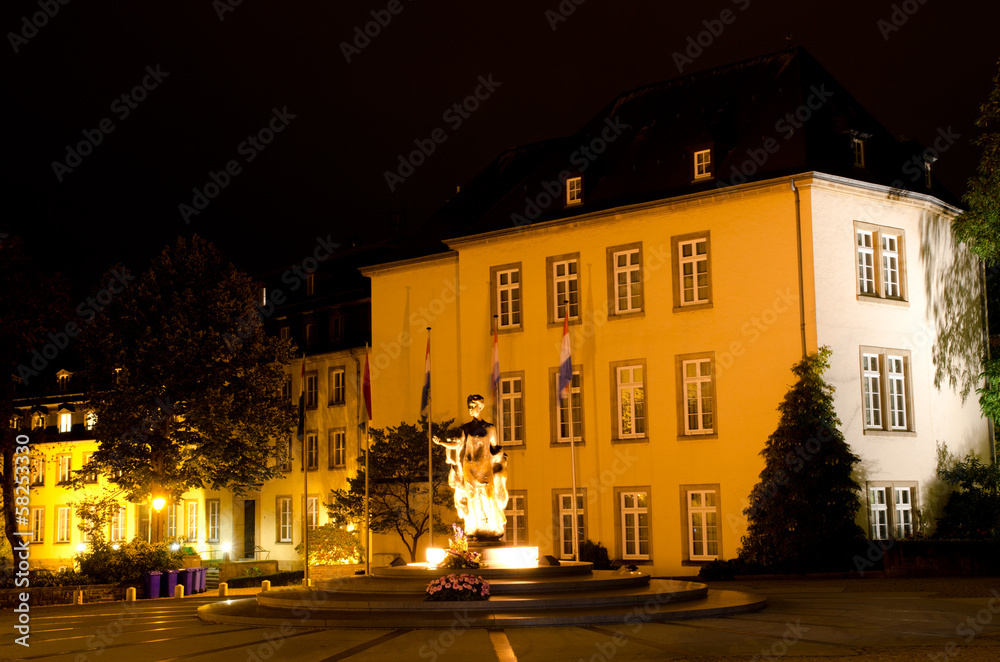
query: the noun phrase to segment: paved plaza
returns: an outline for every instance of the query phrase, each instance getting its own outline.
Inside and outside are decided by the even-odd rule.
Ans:
[[[308,629],[304,614],[269,627],[214,625],[198,620],[197,607],[222,598],[197,596],[187,598],[74,606],[37,607],[31,610],[30,648],[14,644],[14,613],[9,609],[0,613],[0,656],[2,660],[165,662],[173,660],[290,660],[307,662],[425,660],[437,662],[525,662],[679,660],[764,660],[788,657],[798,662],[852,660],[951,660],[997,662],[1000,654],[1000,577],[979,578],[762,580],[712,583],[709,587],[761,593],[768,597],[768,606],[762,611],[729,617],[595,626],[487,629],[466,629],[460,607],[450,628],[429,630],[411,629],[333,630]],[[233,600],[253,598],[252,588],[229,597]]]

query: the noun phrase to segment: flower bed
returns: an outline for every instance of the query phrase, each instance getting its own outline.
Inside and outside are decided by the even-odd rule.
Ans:
[[[488,600],[490,595],[490,584],[480,576],[465,574],[458,575],[453,573],[433,580],[426,589],[428,601],[463,601]]]

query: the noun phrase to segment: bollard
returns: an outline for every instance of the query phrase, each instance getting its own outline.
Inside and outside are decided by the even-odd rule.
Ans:
[[[302,586],[307,587],[312,587],[312,579],[307,579],[303,578],[302,582]]]
[[[178,584],[175,586],[174,597],[177,598],[184,598],[184,584]]]
[[[226,597],[228,594],[228,584],[224,582],[221,582],[218,587],[220,597]]]
[[[128,602],[134,602],[136,599],[136,587],[128,587],[126,591],[126,595],[125,600]]]
[[[84,604],[83,595],[83,589],[78,589],[73,591],[73,605],[80,605]]]
[[[271,588],[271,584],[270,580],[263,580],[261,586],[261,590],[264,591],[269,591]]]

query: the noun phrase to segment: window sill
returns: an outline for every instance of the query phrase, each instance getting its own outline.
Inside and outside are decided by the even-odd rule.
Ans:
[[[523,325],[520,324],[516,325],[511,325],[504,327],[497,327],[497,334],[512,333],[516,333],[524,331]]]
[[[681,562],[681,566],[698,567],[704,566],[715,561],[722,560],[719,556],[714,558],[698,559],[683,559]]]
[[[513,442],[509,442],[503,441],[500,446],[501,450],[505,451],[510,450],[525,450],[525,445],[524,441]],[[563,443],[568,444],[568,441]]]
[[[293,541],[285,541],[279,540],[275,542],[275,544],[282,545],[291,545]]]
[[[644,310],[640,309],[635,311],[618,312],[610,313],[608,316],[609,320],[619,320],[637,318],[644,318],[645,314]]]
[[[713,308],[713,302],[709,301],[709,302],[697,304],[693,304],[673,307],[673,312],[676,313],[694,311],[705,310]]]
[[[879,295],[867,294],[858,292],[856,295],[859,302],[864,302],[879,305],[884,305],[902,307],[909,307],[909,301],[903,298],[891,297],[883,297]]]
[[[346,469],[346,465],[337,465],[335,466],[329,466],[328,469],[331,470],[339,470]]]
[[[713,432],[706,434],[680,434],[676,437],[678,441],[690,441],[713,440],[718,440],[718,432]]]
[[[550,441],[550,448],[570,448],[570,443],[568,439],[564,441]],[[585,439],[574,440],[573,445],[575,447],[580,447],[585,446]]]
[[[714,181],[714,174],[708,174],[706,175],[696,176],[691,180],[691,184],[694,184],[709,181]]]
[[[547,328],[557,328],[562,329],[564,323],[562,319],[556,321],[549,321],[547,324]],[[576,318],[570,318],[569,323],[569,327],[577,326],[582,324],[582,318],[579,314]]]
[[[916,437],[917,435],[916,431],[902,430],[895,430],[873,429],[863,429],[863,434],[867,436],[896,437]]]
[[[329,404],[328,402],[328,407],[331,407],[342,406],[346,405],[346,402],[330,402]]]
[[[611,440],[612,445],[619,444],[647,444],[651,441],[648,435],[646,436],[631,438],[617,438],[613,437]]]

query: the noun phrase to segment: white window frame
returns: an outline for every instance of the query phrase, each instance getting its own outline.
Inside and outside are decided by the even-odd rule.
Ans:
[[[571,406],[574,414],[579,412],[579,416],[573,415],[573,442],[583,442],[583,418],[582,395],[582,375],[580,370],[574,368],[571,379],[569,397],[564,399],[556,395],[556,442],[569,444],[570,440],[568,423],[563,425]]]
[[[650,560],[651,523],[649,517],[649,494],[645,491],[624,491],[619,493],[619,501],[621,524],[621,540],[622,558],[626,560]],[[640,522],[645,515],[645,526]],[[643,543],[645,544],[646,552],[642,552]],[[643,505],[639,505],[641,499]]]
[[[895,518],[894,523],[897,538],[904,538],[912,535],[914,531],[913,511],[912,504],[913,490],[909,487],[894,487],[893,488],[894,497],[893,501]]]
[[[57,523],[55,543],[71,543],[71,508],[68,506],[58,506],[56,510],[57,512]]]
[[[60,433],[69,433],[72,429],[72,414],[68,412],[63,412],[58,414],[58,429]]]
[[[868,484],[868,501],[869,535],[872,540],[902,539],[913,535],[917,530],[917,483],[913,481],[877,481]]]
[[[886,355],[889,407],[889,430],[907,430],[906,393],[906,387],[905,362],[903,356]]]
[[[500,269],[495,272],[494,276],[496,284],[495,301],[497,317],[497,325],[499,330],[520,328],[522,320],[521,299],[521,271],[519,267]]]
[[[345,468],[347,452],[346,449],[346,431],[339,429],[329,430],[330,454],[330,468]]]
[[[711,290],[709,281],[708,240],[705,236],[693,239],[678,241],[678,271],[680,294],[680,303],[681,307],[706,304],[711,302]],[[706,281],[704,285],[700,285],[698,279],[703,274]],[[691,278],[691,287],[687,287],[685,282],[686,278]],[[691,255],[685,255],[685,248],[690,248]],[[700,245],[704,247],[704,253],[698,253]],[[705,289],[705,295],[701,296],[701,289]],[[699,266],[703,266],[704,270],[699,272]],[[685,272],[690,267],[690,273]]]
[[[852,138],[852,142],[853,164],[858,167],[865,167],[865,140],[856,136]]]
[[[701,435],[714,433],[716,424],[716,408],[715,404],[716,392],[711,358],[701,358],[681,361],[681,372],[684,421],[684,435]],[[689,366],[694,367],[695,375],[689,375],[688,371]],[[697,426],[692,426],[692,415],[696,417]],[[703,366],[707,366],[709,374],[703,375]],[[710,392],[705,395],[706,385]],[[690,411],[694,403],[694,411]]]
[[[85,429],[89,431],[89,430],[93,430],[96,425],[96,413],[92,411],[87,411],[85,414]]]
[[[614,314],[626,314],[642,311],[642,276],[641,251],[638,247],[614,252],[612,256],[612,273],[614,293]]]
[[[867,301],[878,301],[906,303],[907,299],[905,245],[905,233],[902,229],[887,227],[859,221],[855,221],[855,263],[857,296]]]
[[[864,434],[875,434],[911,436],[915,434],[914,407],[912,396],[912,371],[911,352],[907,350],[865,346],[860,348],[862,426]]]
[[[220,538],[221,510],[221,501],[217,499],[206,500],[207,518],[207,524],[208,528],[206,542],[219,542]]]
[[[712,178],[712,166],[711,149],[695,150],[693,154],[694,178],[696,180]]]
[[[277,510],[278,522],[278,543],[292,543],[292,498],[289,496],[278,497],[278,506]]]
[[[721,546],[719,521],[718,494],[716,490],[710,489],[690,490],[686,491],[687,529],[689,546],[688,554],[691,561],[708,561],[718,559]],[[695,494],[702,495],[702,505],[693,505],[693,498]],[[699,525],[695,522],[697,513],[703,515],[700,527],[701,535],[697,534]],[[709,514],[715,514],[715,525],[707,524]],[[715,540],[710,540],[709,531],[715,529]],[[712,495],[713,505],[707,505],[708,495]],[[696,552],[698,544],[702,544],[702,554]],[[711,554],[710,547],[713,543],[715,547],[715,552]]]
[[[316,408],[318,405],[318,375],[316,371],[306,372],[305,404],[306,408]]]
[[[195,543],[199,541],[198,501],[186,501],[186,541]]]
[[[502,540],[507,546],[522,546],[527,544],[526,505],[526,495],[511,492],[505,510],[506,520],[505,531]],[[524,534],[519,536],[519,531]]]
[[[525,420],[524,405],[524,383],[523,372],[515,375],[502,376],[500,381],[501,419],[501,443],[505,446],[524,445]]]
[[[645,366],[641,364],[632,364],[615,368],[616,380],[616,397],[618,435],[618,439],[637,439],[646,437],[646,430],[647,402],[645,392]],[[625,415],[627,406],[631,408],[632,419],[630,429],[626,429]],[[641,398],[642,404],[641,416],[636,412],[638,408],[636,404]],[[637,379],[635,371],[640,371]]]
[[[881,355],[873,353],[862,353],[862,378],[864,421],[865,429],[883,429],[883,419],[881,405]]]
[[[319,496],[309,496],[306,498],[307,518],[307,529],[311,531],[318,529],[319,507]]]
[[[72,477],[72,456],[67,454],[58,456],[59,467],[58,470],[58,483],[62,483],[70,481]]]
[[[111,518],[111,531],[110,542],[123,542],[126,538],[127,511],[125,506],[120,506],[115,514],[114,512]],[[171,534],[168,525],[168,537],[175,537],[175,535]],[[176,509],[176,503],[172,506]]]
[[[877,295],[875,287],[875,253],[873,232],[865,230],[857,229],[856,234],[858,281],[859,292],[867,295]]]
[[[32,534],[31,543],[40,543],[44,542],[45,514],[45,507],[31,507],[31,528]]]
[[[313,471],[318,470],[319,466],[319,455],[318,434],[315,430],[305,433],[305,450],[306,470]]]
[[[892,489],[882,486],[869,488],[869,535],[872,540],[887,540],[889,537],[888,504],[887,491]]]
[[[899,276],[899,236],[887,233],[880,233],[882,266],[883,287],[882,291],[883,296],[898,299],[901,295]]]
[[[573,559],[573,549],[572,528],[573,524],[572,492],[564,492],[557,495],[559,507],[559,559]],[[577,509],[578,545],[586,540],[586,527],[585,508],[586,500],[584,492],[577,491]]]
[[[29,471],[30,485],[33,487],[37,487],[44,486],[45,476],[45,456],[37,455],[29,458]]]
[[[566,192],[566,204],[569,205],[582,204],[582,177],[571,177],[567,179],[565,188]]]
[[[579,288],[579,260],[575,258],[552,261],[552,303],[554,315],[553,322],[562,322],[564,317],[567,313],[570,321],[579,319],[580,315]]]
[[[343,367],[330,368],[329,381],[330,396],[329,405],[344,405],[346,402],[346,369]]]

